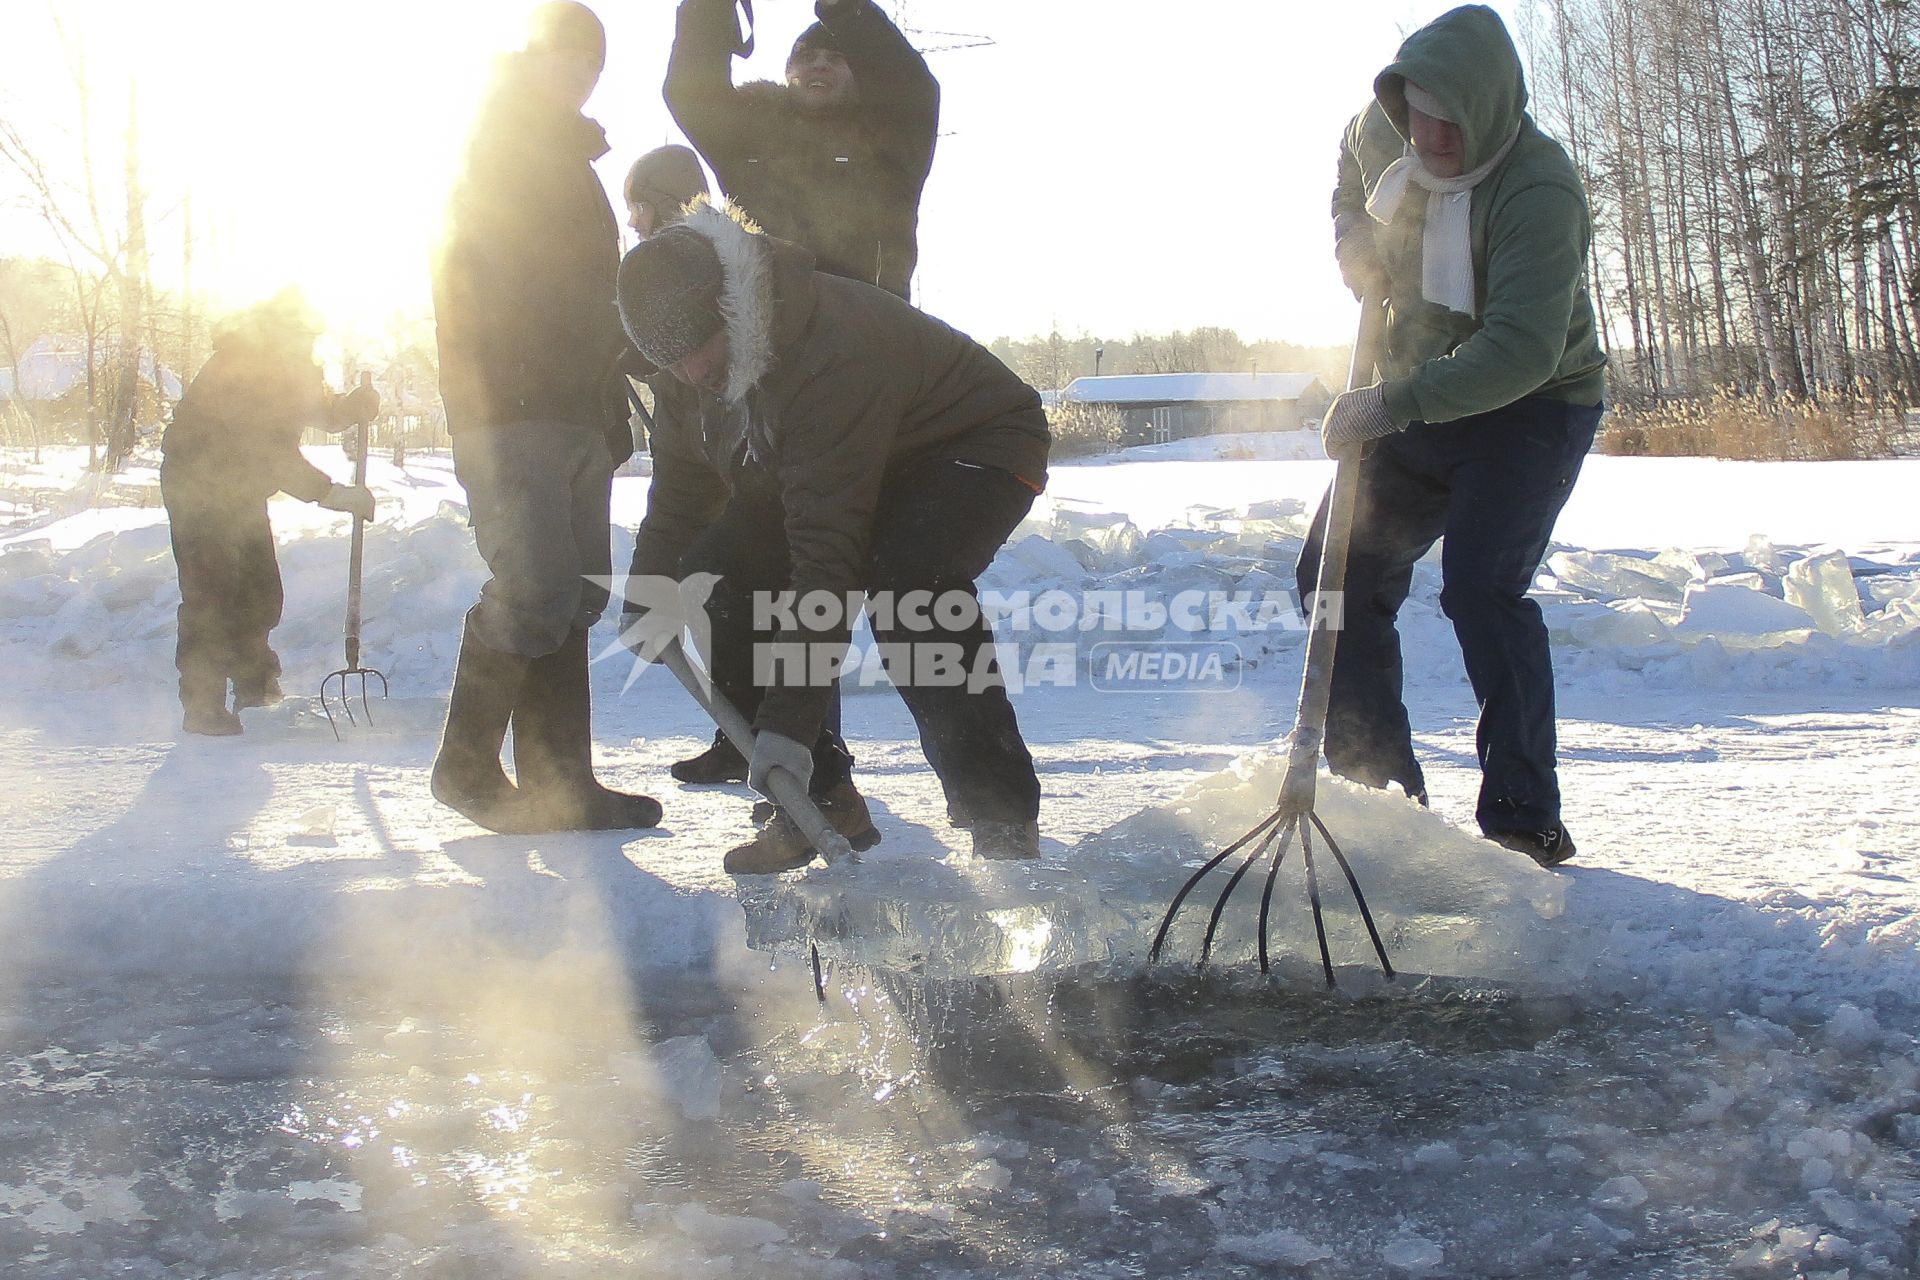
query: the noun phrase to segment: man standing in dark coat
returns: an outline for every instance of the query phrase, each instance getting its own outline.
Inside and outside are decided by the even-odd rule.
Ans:
[[[816,21],[801,34],[789,54],[784,84],[758,80],[735,88],[731,79],[730,58],[751,48],[740,40],[733,0],[682,0],[664,94],[680,127],[705,157],[731,202],[772,235],[809,249],[818,270],[872,284],[906,299],[917,258],[917,212],[936,144],[940,89],[923,59],[871,0],[817,0]],[[683,782],[720,782],[744,779],[746,762],[721,733],[707,750],[672,766],[673,775]],[[837,696],[829,708],[822,758],[844,756]],[[865,839],[864,805],[850,794],[840,820]],[[851,757],[825,768],[817,781],[831,789],[831,776],[851,769]],[[750,545],[758,535],[742,526],[737,541]],[[652,491],[671,500],[656,475]]]
[[[267,504],[275,491],[371,521],[375,505],[368,489],[335,483],[300,453],[300,434],[311,425],[336,430],[374,418],[379,396],[368,386],[337,397],[326,389],[312,351],[318,326],[298,292],[288,290],[244,315],[215,338],[214,353],[189,385],[162,438],[161,493],[168,516],[181,593],[176,659],[186,732],[222,736],[242,733],[237,710],[279,701],[280,662],[268,640],[281,618],[284,597]],[[235,691],[233,711],[226,704],[229,678]]]
[[[602,787],[592,773],[588,633],[608,599],[589,579],[611,572],[609,506],[613,471],[632,451],[625,382],[617,366],[624,346],[613,298],[619,255],[617,223],[592,163],[608,150],[603,130],[580,113],[604,68],[605,33],[592,11],[569,0],[554,0],[535,9],[525,49],[502,59],[475,128],[449,207],[447,232],[433,271],[442,385],[458,478],[467,491],[476,542],[491,575],[467,618],[443,739],[431,778],[434,797],[482,826],[504,832],[644,827],[658,823],[658,802]],[[518,786],[506,778],[499,757],[511,721]]]
[[[952,799],[969,814],[975,854],[995,858],[1038,857],[1038,781],[999,671],[974,584],[1044,486],[1051,436],[1037,394],[979,344],[879,288],[816,271],[808,251],[759,233],[728,207],[696,206],[688,219],[631,250],[620,272],[621,315],[639,352],[728,411],[709,415],[701,446],[730,479],[727,521],[768,531],[758,554],[724,570],[710,604],[763,615],[747,627],[713,627],[713,677],[745,666],[757,705],[741,708],[756,730],[748,780],[761,792],[775,767],[810,783],[820,734],[854,622],[843,602],[867,593],[871,621],[896,686],[916,721],[926,755]],[[797,831],[777,828],[726,857],[732,873],[766,873],[803,865],[814,853]],[[767,607],[781,593],[844,605],[821,613]]]
[[[871,0],[816,0],[817,22],[800,35],[786,63],[786,83],[754,82],[736,88],[731,81],[730,58],[743,50],[731,0],[682,0],[664,94],[675,119],[712,168],[726,196],[770,234],[810,249],[820,270],[878,286],[905,299],[916,262],[918,207],[935,151],[940,89],[923,59]]]

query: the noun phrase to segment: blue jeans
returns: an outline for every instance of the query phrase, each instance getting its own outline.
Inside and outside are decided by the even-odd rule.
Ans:
[[[1325,745],[1329,766],[1338,774],[1378,787],[1396,781],[1412,792],[1425,792],[1402,693],[1403,665],[1395,619],[1410,590],[1414,565],[1443,537],[1441,607],[1453,625],[1480,711],[1477,740],[1482,782],[1476,816],[1483,831],[1551,830],[1559,820],[1554,690],[1547,631],[1538,606],[1526,596],[1595,434],[1603,408],[1529,397],[1497,410],[1447,424],[1419,424],[1377,443],[1362,461],[1347,580],[1343,631],[1337,645]],[[1317,581],[1324,503],[1297,569],[1303,597]]]

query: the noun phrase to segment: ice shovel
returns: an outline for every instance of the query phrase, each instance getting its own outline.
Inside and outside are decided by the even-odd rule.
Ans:
[[[1323,538],[1320,570],[1310,612],[1308,642],[1295,726],[1289,740],[1288,760],[1276,808],[1268,817],[1208,861],[1185,882],[1166,913],[1150,949],[1149,962],[1156,961],[1182,903],[1203,878],[1244,847],[1254,847],[1231,876],[1217,900],[1204,937],[1199,964],[1206,964],[1226,903],[1247,873],[1272,851],[1257,921],[1261,972],[1269,972],[1268,935],[1269,910],[1278,873],[1294,834],[1299,833],[1307,887],[1327,986],[1335,986],[1314,862],[1313,833],[1318,832],[1340,867],[1351,890],[1383,971],[1390,979],[1394,972],[1360,887],[1345,856],[1314,809],[1317,769],[1324,739],[1339,621],[1338,602],[1343,599],[1347,557],[1359,478],[1360,450],[1357,445],[1338,456]],[[1385,319],[1385,308],[1378,299],[1365,298],[1346,389],[1372,383]]]
[[[357,680],[362,714],[372,723],[369,698],[369,678],[379,681],[383,698],[388,697],[388,682],[383,672],[360,664],[361,593],[365,522],[355,514],[350,539],[349,575],[344,634],[345,665],[322,679],[321,706],[338,742],[342,737],[329,700],[333,681],[339,680],[339,697],[344,714],[350,723],[359,724],[353,709],[350,681]],[[365,488],[371,422],[363,422],[355,427],[356,445],[354,459],[353,485]],[[360,386],[371,386],[372,374],[363,372],[360,377]]]
[[[807,838],[814,849],[831,865],[843,862],[856,863],[860,860],[844,836],[830,825],[799,780],[784,769],[774,769],[768,781],[771,798]],[[657,659],[670,670],[744,758],[752,758],[754,733],[750,725],[723,695],[713,689],[694,671],[678,639],[665,643]]]

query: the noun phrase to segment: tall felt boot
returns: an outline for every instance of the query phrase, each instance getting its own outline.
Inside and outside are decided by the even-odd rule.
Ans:
[[[432,770],[431,791],[436,800],[491,831],[522,834],[531,829],[521,796],[502,768],[501,752],[509,722],[527,676],[529,660],[487,647],[476,635],[470,612],[463,635],[442,743]]]
[[[244,729],[238,716],[227,707],[227,680],[223,677],[196,676],[182,676],[179,686],[184,715],[183,730],[188,733],[209,736],[229,736],[241,734]]]
[[[616,830],[656,826],[662,815],[661,805],[650,797],[608,789],[594,778],[592,765],[591,696],[588,675],[588,632],[575,630],[556,652],[531,661],[513,714],[515,767],[521,792],[532,822],[541,830]]]

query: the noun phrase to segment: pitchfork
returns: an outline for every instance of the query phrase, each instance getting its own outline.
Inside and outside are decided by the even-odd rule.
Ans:
[[[1290,738],[1287,763],[1275,811],[1208,861],[1187,880],[1173,900],[1150,949],[1149,963],[1157,960],[1175,918],[1186,898],[1209,873],[1247,846],[1253,847],[1230,877],[1212,909],[1198,964],[1206,965],[1227,902],[1250,870],[1271,854],[1258,917],[1259,961],[1262,973],[1270,972],[1268,934],[1270,907],[1279,871],[1296,831],[1299,835],[1308,893],[1327,987],[1335,986],[1314,859],[1313,833],[1317,831],[1337,862],[1351,890],[1385,976],[1395,974],[1363,894],[1345,855],[1315,810],[1316,775],[1324,738],[1339,620],[1330,607],[1342,599],[1353,515],[1358,487],[1360,450],[1356,447],[1339,455],[1324,528],[1320,569],[1310,613],[1308,642],[1295,726]],[[1347,384],[1349,391],[1372,379],[1386,312],[1376,298],[1365,299]]]
[[[361,665],[360,657],[361,593],[365,522],[355,514],[350,539],[349,576],[344,632],[345,666],[327,675],[322,682],[321,705],[337,740],[342,740],[329,700],[332,681],[339,679],[339,695],[344,713],[349,722],[358,725],[351,703],[350,680],[357,678],[363,713],[371,725],[368,677],[379,680],[383,699],[388,696],[388,680],[381,671]],[[365,488],[371,421],[356,426],[353,484]],[[371,386],[372,374],[362,372],[360,386]]]

